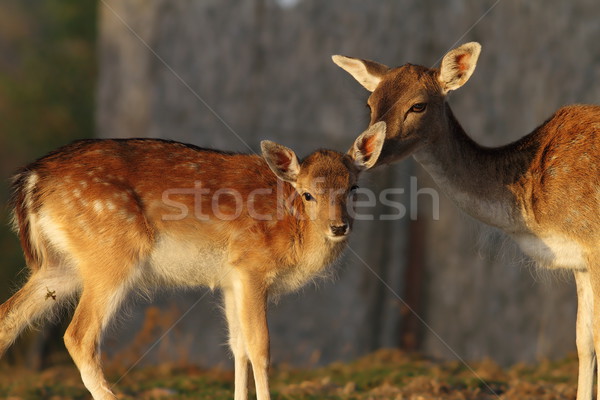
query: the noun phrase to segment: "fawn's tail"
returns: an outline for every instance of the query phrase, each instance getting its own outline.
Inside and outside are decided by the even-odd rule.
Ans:
[[[12,183],[12,194],[11,198],[12,214],[12,226],[18,235],[27,265],[34,271],[38,270],[42,264],[43,258],[42,244],[36,236],[35,219],[35,214],[37,191],[37,185],[39,178],[37,173],[28,169],[24,169],[14,176]]]

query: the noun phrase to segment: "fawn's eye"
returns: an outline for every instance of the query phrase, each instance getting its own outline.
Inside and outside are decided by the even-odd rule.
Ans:
[[[423,112],[426,108],[427,104],[425,103],[417,103],[413,105],[410,110],[412,112],[419,113]]]
[[[358,188],[359,190],[359,186],[357,185],[353,185],[350,190],[350,193],[354,193]]]
[[[306,192],[305,191],[302,195],[305,201],[315,201],[315,199],[310,193]]]

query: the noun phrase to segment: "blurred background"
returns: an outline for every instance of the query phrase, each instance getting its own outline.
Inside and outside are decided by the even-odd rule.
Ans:
[[[600,4],[595,0],[528,2],[520,0],[384,1],[318,0],[101,0],[5,0],[0,3],[0,201],[7,204],[10,176],[18,167],[71,140],[92,137],[161,137],[232,151],[258,151],[260,139],[269,138],[289,146],[302,155],[322,146],[344,151],[368,124],[367,92],[329,59],[334,53],[376,60],[391,66],[412,63],[434,66],[449,49],[468,41],[478,41],[484,46],[473,78],[449,100],[459,120],[476,141],[486,145],[503,145],[531,131],[563,104],[600,102]],[[335,277],[283,298],[269,310],[273,362],[305,366],[348,360],[383,347],[399,348],[442,359],[477,360],[488,357],[503,365],[561,357],[575,349],[575,292],[570,273],[540,271],[503,235],[461,214],[441,193],[437,220],[433,198],[414,189],[437,189],[428,176],[411,159],[365,174],[363,185],[377,192],[390,187],[403,188],[406,194],[395,197],[418,217],[381,221],[379,216],[398,212],[378,204],[372,221],[357,221],[349,250],[336,268]],[[219,308],[219,293],[202,289],[182,293],[159,293],[150,301],[136,300],[105,336],[106,363],[126,368],[141,359],[141,363],[173,362],[233,368],[226,344],[226,327]],[[66,323],[57,323],[23,335],[2,362],[39,368],[66,359],[61,339]],[[0,301],[4,301],[27,278],[17,238],[9,229],[9,208],[2,207]],[[411,177],[416,177],[417,187],[410,187]]]

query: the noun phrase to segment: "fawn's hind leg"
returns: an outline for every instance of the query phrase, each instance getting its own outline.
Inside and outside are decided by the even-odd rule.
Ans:
[[[104,276],[97,274],[84,280],[83,289],[79,303],[76,309],[72,320],[66,331],[64,339],[67,349],[79,370],[84,384],[95,400],[112,400],[116,398],[105,378],[101,366],[100,344],[103,332],[121,305],[129,290],[135,282],[134,278],[116,279],[110,274]]]
[[[66,267],[60,266],[47,266],[32,273],[25,285],[4,303],[0,307],[0,357],[19,335],[24,328],[44,318],[50,319],[54,315],[59,307],[69,302],[77,293],[80,289],[81,283],[76,273]]]

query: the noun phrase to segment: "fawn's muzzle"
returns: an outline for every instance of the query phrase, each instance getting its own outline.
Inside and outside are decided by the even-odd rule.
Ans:
[[[349,228],[348,224],[344,223],[345,224],[337,225],[332,225],[330,226],[331,232],[333,236],[344,236],[348,234],[349,232]]]

